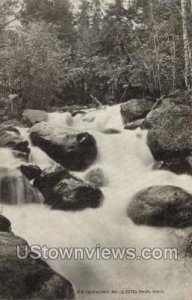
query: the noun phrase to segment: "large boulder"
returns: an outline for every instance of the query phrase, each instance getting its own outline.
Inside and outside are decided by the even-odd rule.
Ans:
[[[26,109],[23,113],[22,115],[22,119],[25,125],[29,126],[29,127],[41,122],[46,121],[44,122],[48,121],[48,116],[47,112],[42,110]]]
[[[29,154],[30,150],[28,146],[28,141],[24,140],[19,131],[19,130],[9,125],[1,125],[0,128],[0,147],[5,147],[10,148],[16,151],[21,152],[28,154]]]
[[[150,149],[153,155],[156,160],[168,160],[173,158],[177,158],[184,159],[189,156],[192,150],[192,107],[188,105],[182,104],[177,105],[176,103],[166,101],[161,105],[152,111],[147,118],[147,125],[150,129],[148,133],[147,142]]]
[[[192,98],[189,92],[176,91],[173,95],[159,100],[145,119],[143,125],[144,129],[149,129],[147,140],[148,145],[156,161],[155,168],[169,170],[178,174],[192,174],[192,163],[191,159],[192,143],[192,124],[191,120],[192,114]]]
[[[100,206],[103,198],[103,195],[100,189],[94,185],[88,183],[81,180],[81,179],[71,176],[70,178],[66,178],[61,181],[55,186],[53,190],[56,196],[56,198],[52,200],[52,204],[51,204],[54,209],[71,210],[79,210],[87,208],[96,208]]]
[[[155,103],[150,100],[144,99],[133,99],[125,103],[121,104],[121,109],[120,109],[123,121],[123,122],[125,125],[134,121],[140,119],[144,118],[149,112],[152,108],[154,104]]]
[[[180,107],[182,109],[180,110],[187,108],[192,108],[192,96],[189,92],[177,90],[176,91],[168,96],[161,98],[157,101],[153,107],[153,109],[149,112],[144,120],[143,127],[145,129],[151,129],[151,128],[159,126],[159,123],[161,123],[161,118],[164,113],[168,110],[170,111],[176,107]]]
[[[180,228],[184,228],[192,225],[192,195],[180,188],[175,186],[152,186],[141,191],[134,196],[128,208],[128,215],[136,224],[140,224],[154,226],[166,226]]]
[[[54,188],[62,179],[69,178],[70,174],[69,173],[65,168],[58,164],[55,164],[43,170],[42,171],[41,175],[37,178],[35,179],[33,184],[35,188],[36,188],[41,192],[44,197],[46,205],[47,204],[53,206],[53,203],[57,202],[58,198],[59,198],[57,194],[55,193]]]
[[[0,232],[9,232],[11,229],[11,222],[4,216],[0,214]]]
[[[75,299],[73,287],[70,282],[52,270],[46,263],[39,259],[33,259],[30,255],[30,249],[26,241],[19,237],[18,237],[11,233],[0,233],[0,298],[3,299],[44,299],[48,300],[57,299]],[[18,252],[20,256],[28,253],[28,257],[24,259],[18,258]]]
[[[66,129],[64,128],[62,132],[57,131],[57,129],[47,123],[43,122],[38,124],[31,128],[30,132],[30,136],[31,140],[34,145],[39,147],[45,152],[54,160],[58,163],[67,168],[71,170],[78,171],[85,169],[96,159],[97,153],[97,147],[96,142],[93,136],[86,132],[80,132],[70,129]]]
[[[64,168],[60,165],[56,164],[52,166],[43,170],[40,176],[34,182],[34,186],[43,194],[46,204],[50,205],[53,209],[70,210],[79,210],[84,209],[89,207],[94,208],[99,207],[102,201],[103,195],[100,189],[96,185],[90,184],[78,178],[73,176]]]
[[[40,176],[35,179],[34,182],[34,186],[39,189],[44,196],[46,200],[46,203],[48,203],[50,198],[50,202],[52,202],[52,195],[54,194],[53,189],[56,184],[63,179],[68,178],[70,177],[68,170],[65,169],[65,168],[58,164],[55,164],[45,169],[41,172]]]

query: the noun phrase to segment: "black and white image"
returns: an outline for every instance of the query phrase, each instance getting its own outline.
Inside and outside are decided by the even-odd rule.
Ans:
[[[160,300],[190,300],[192,296],[191,278],[192,274],[192,0],[0,0],[0,300]]]

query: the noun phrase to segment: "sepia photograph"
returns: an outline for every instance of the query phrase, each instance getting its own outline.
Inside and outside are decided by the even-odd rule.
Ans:
[[[0,300],[192,300],[192,102],[192,0],[0,0]]]

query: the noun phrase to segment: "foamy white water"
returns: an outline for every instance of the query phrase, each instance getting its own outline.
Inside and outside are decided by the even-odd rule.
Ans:
[[[169,184],[181,187],[192,193],[192,177],[184,175],[179,176],[167,171],[152,171],[153,158],[146,144],[146,132],[141,130],[129,131],[124,131],[121,121],[119,106],[115,106],[102,111],[89,112],[86,116],[78,115],[72,119],[69,114],[50,114],[49,122],[57,126],[60,131],[64,128],[72,126],[74,130],[87,130],[96,138],[99,152],[97,160],[91,167],[102,167],[109,181],[109,185],[103,189],[105,199],[102,207],[95,210],[89,209],[78,212],[53,211],[43,205],[3,206],[3,213],[11,220],[13,231],[27,240],[30,245],[36,244],[51,247],[94,247],[98,244],[102,247],[136,247],[138,251],[145,247],[179,247],[185,234],[191,231],[191,227],[184,230],[174,230],[170,228],[158,228],[143,226],[136,226],[127,216],[127,207],[133,195],[141,189],[153,185],[160,185]],[[53,268],[72,282],[76,290],[93,291],[103,291],[139,289],[164,290],[163,294],[141,295],[127,294],[86,294],[76,296],[81,300],[114,300],[119,299],[139,300],[150,299],[172,300],[190,299],[192,290],[191,283],[191,265],[182,260],[178,261],[130,261],[126,260],[120,261],[98,261],[94,260],[72,261],[64,261],[58,260],[49,262]],[[120,130],[121,134],[113,135],[101,134],[101,130],[114,128]],[[41,162],[41,155],[39,154],[33,157],[33,161],[37,163]],[[50,164],[49,158],[45,155],[43,165]],[[84,178],[86,172],[77,173],[80,177]]]
[[[41,203],[44,201],[42,196],[39,191],[31,187],[28,181],[21,173],[18,169],[20,165],[25,163],[24,159],[18,157],[17,153],[7,148],[0,148],[0,198],[3,203],[15,204],[15,205],[19,204],[32,203]]]

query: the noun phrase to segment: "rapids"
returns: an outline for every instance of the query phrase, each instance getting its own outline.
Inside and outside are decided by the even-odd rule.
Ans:
[[[171,172],[152,170],[153,158],[146,144],[146,132],[139,129],[132,131],[124,130],[121,120],[119,106],[113,106],[101,111],[90,111],[85,115],[77,115],[73,118],[69,114],[54,113],[49,115],[49,121],[60,130],[71,126],[75,130],[85,130],[91,133],[96,138],[99,152],[97,160],[93,167],[101,167],[109,180],[109,185],[102,189],[105,196],[103,206],[95,210],[89,209],[78,212],[53,211],[42,204],[30,204],[18,206],[3,205],[3,214],[11,220],[13,232],[27,240],[30,245],[46,245],[50,247],[95,247],[99,245],[103,247],[136,247],[138,251],[145,247],[180,247],[184,237],[192,229],[178,230],[167,228],[156,228],[144,226],[137,226],[128,218],[126,213],[129,202],[132,196],[141,189],[153,185],[160,185],[169,184],[181,187],[192,193],[192,177],[185,175],[176,175]],[[106,294],[78,294],[76,299],[85,300],[121,300],[125,299],[136,300],[152,299],[171,300],[189,299],[192,293],[191,278],[192,267],[188,261],[152,260],[147,261],[137,260],[111,260],[107,261],[101,260],[66,261],[58,259],[54,261],[48,261],[52,268],[67,278],[73,283],[76,290],[93,291],[131,290],[135,289],[164,290],[163,294]],[[38,164],[42,167],[53,163],[44,153],[36,147],[32,147],[31,161]],[[113,135],[104,134],[100,131],[111,128],[118,129],[122,133]],[[86,172],[80,172],[76,175],[84,178]],[[27,135],[26,129],[21,134]],[[10,160],[11,165],[14,161]]]
[[[17,205],[17,204],[36,203],[42,203],[44,199],[40,192],[34,188],[32,188],[28,181],[21,173],[18,169],[21,163],[24,163],[21,158],[18,158],[16,154],[9,149],[5,149],[1,148],[0,151],[0,202],[5,203]]]

